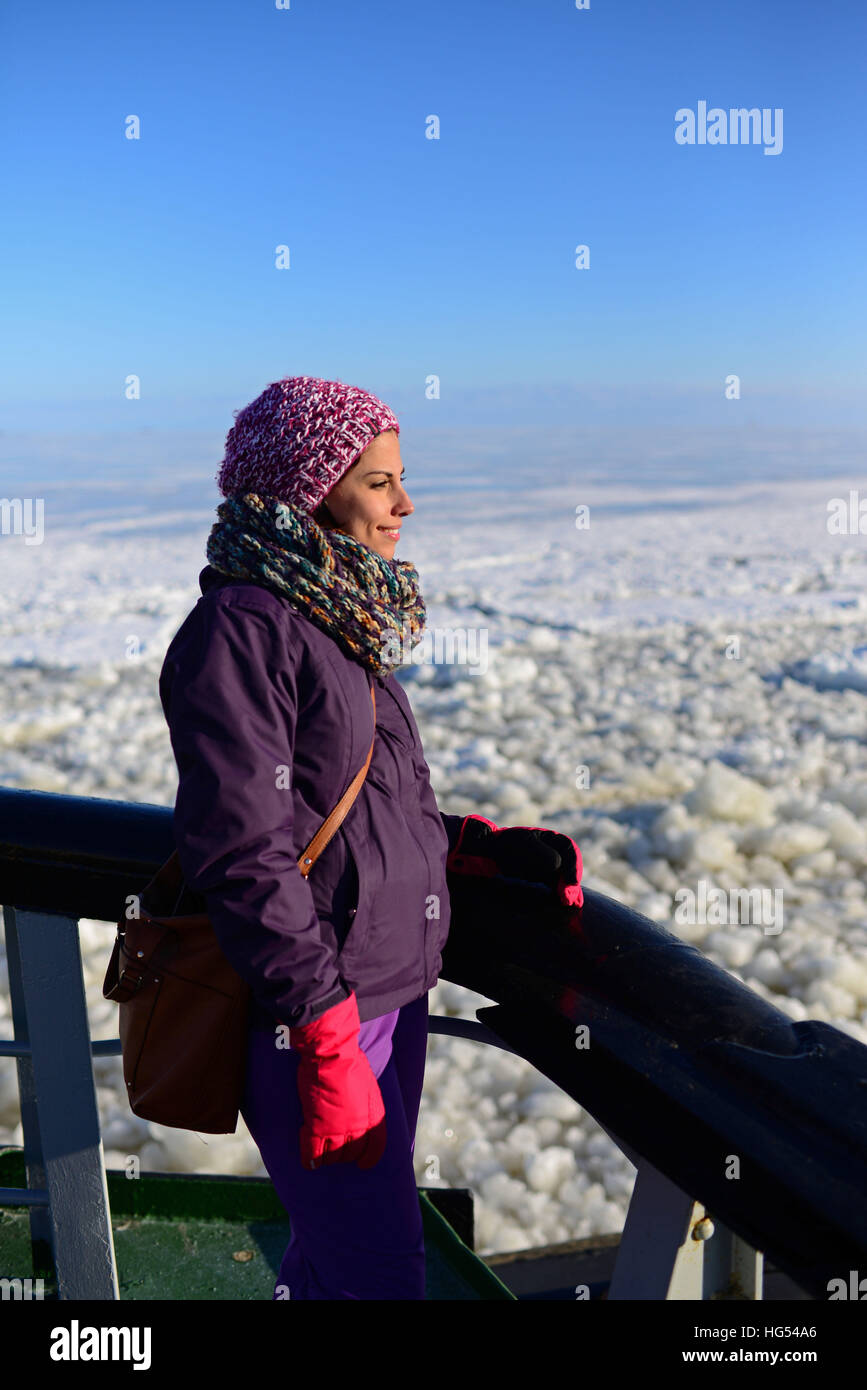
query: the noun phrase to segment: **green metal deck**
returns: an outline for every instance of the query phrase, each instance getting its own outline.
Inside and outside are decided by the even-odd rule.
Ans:
[[[147,1173],[130,1180],[122,1170],[106,1171],[121,1300],[271,1300],[282,1256],[291,1234],[291,1223],[269,1179]],[[516,1297],[466,1244],[425,1193],[419,1191],[426,1251],[426,1300],[510,1300]],[[0,1278],[43,1279],[45,1300],[57,1297],[50,1260],[34,1269],[27,1208],[0,1206]],[[26,1180],[22,1149],[0,1149],[0,1186],[25,1187]]]

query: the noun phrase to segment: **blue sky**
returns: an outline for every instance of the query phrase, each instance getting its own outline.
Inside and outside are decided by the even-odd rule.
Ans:
[[[484,426],[510,422],[683,422],[725,429],[733,419],[760,424],[864,425],[866,10],[860,0],[821,6],[798,0],[736,0],[726,5],[592,1],[587,11],[566,0],[442,0],[434,6],[407,1],[293,0],[286,11],[265,0],[60,4],[6,7],[0,22],[0,175],[4,192],[1,414],[7,431],[200,430],[222,440],[236,410],[280,375],[315,374],[367,386],[415,425]],[[783,152],[766,156],[761,145],[680,146],[674,141],[675,111],[699,104],[783,109]],[[741,376],[741,402],[724,401],[724,378]],[[575,270],[574,247],[590,245],[590,270]],[[140,376],[141,400],[124,399],[124,379]],[[440,376],[440,400],[425,400],[425,380]],[[123,136],[128,115],[140,117],[141,139]],[[290,269],[275,269],[275,248],[289,245]],[[425,139],[426,117],[440,120],[440,139]]]

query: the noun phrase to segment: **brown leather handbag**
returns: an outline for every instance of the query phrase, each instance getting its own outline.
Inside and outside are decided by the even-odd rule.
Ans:
[[[130,1107],[137,1116],[163,1125],[210,1133],[235,1133],[245,1078],[247,1025],[250,988],[229,963],[221,949],[207,913],[202,910],[176,915],[184,900],[189,908],[201,907],[204,899],[188,889],[175,851],[139,896],[137,918],[121,917],[103,988],[103,997],[117,1001],[124,1076]],[[304,878],[336,832],[360,790],[371,761],[373,741],[364,764],[297,861]],[[370,684],[375,724],[375,688]]]

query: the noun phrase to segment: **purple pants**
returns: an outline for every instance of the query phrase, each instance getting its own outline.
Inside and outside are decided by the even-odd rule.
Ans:
[[[307,1171],[301,1164],[298,1135],[304,1119],[297,1087],[298,1054],[292,1049],[276,1047],[277,1034],[253,1025],[250,1030],[246,1085],[241,1112],[279,1196],[290,1217],[292,1234],[279,1270],[273,1299],[367,1299],[400,1300],[425,1298],[425,1258],[422,1222],[413,1164],[415,1133],[422,1090],[427,1045],[428,993],[388,1015],[361,1024],[359,1042],[378,1081],[386,1112],[387,1141],[384,1155],[374,1167],[363,1172],[355,1162],[333,1164]]]

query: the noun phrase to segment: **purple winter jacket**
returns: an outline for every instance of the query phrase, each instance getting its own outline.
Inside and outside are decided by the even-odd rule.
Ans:
[[[373,730],[369,672],[284,599],[256,583],[236,579],[206,567],[198,577],[202,595],[171,641],[160,673],[159,690],[179,776],[173,823],[178,856],[189,888],[203,895],[220,947],[234,968],[251,986],[253,1026],[304,1026],[355,991],[362,1023],[419,998],[436,984],[451,920],[444,862],[464,818],[439,813],[407,695],[394,675],[375,678],[376,736],[370,767],[356,800],[305,881],[296,860],[365,761]]]

